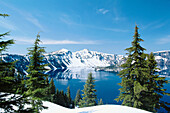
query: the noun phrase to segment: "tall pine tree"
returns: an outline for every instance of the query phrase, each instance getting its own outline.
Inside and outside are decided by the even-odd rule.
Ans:
[[[161,80],[160,85],[158,84],[154,84],[154,82],[152,82],[156,80],[151,80],[151,78],[153,79],[154,73],[152,73],[153,69],[149,69],[149,65],[153,64],[151,63],[149,63],[149,57],[147,62],[147,54],[144,53],[145,48],[143,48],[140,44],[141,41],[143,41],[138,33],[138,28],[136,25],[135,29],[135,33],[133,37],[134,37],[132,43],[132,47],[126,49],[124,49],[128,51],[128,56],[126,62],[121,66],[123,69],[124,70],[120,71],[119,75],[122,79],[122,82],[118,84],[123,87],[121,88],[120,89],[120,94],[118,98],[114,100],[120,101],[118,100],[123,100],[122,105],[124,105],[138,108],[150,111],[154,111],[156,106],[156,102],[151,102],[152,99],[154,99],[154,95],[157,95],[157,89],[153,88],[155,87],[159,87],[163,92],[162,92],[163,94],[165,90],[158,86],[164,85],[162,84],[167,82],[162,78],[158,79]],[[156,66],[154,63],[153,65],[154,69]],[[159,103],[160,105],[159,101],[157,104]],[[151,73],[153,74],[148,74]],[[152,100],[155,101],[157,100]]]
[[[29,48],[29,53],[28,53],[30,56],[30,63],[27,70],[28,74],[27,77],[29,78],[26,81],[26,85],[28,90],[26,92],[27,95],[31,96],[32,102],[32,108],[35,109],[35,112],[38,112],[44,108],[45,108],[42,104],[42,98],[46,96],[46,93],[48,89],[46,82],[45,77],[49,76],[45,74],[42,73],[45,72],[47,69],[44,67],[47,65],[43,64],[43,60],[44,56],[43,53],[45,53],[44,47],[40,47],[39,45],[40,41],[40,35],[38,34],[33,47]]]
[[[81,99],[80,89],[79,89],[76,94],[76,96],[74,100],[74,103],[76,107],[80,101],[82,98]]]
[[[55,94],[55,87],[54,83],[53,78],[52,78],[49,85],[50,86],[49,91],[50,94]]]
[[[0,34],[0,42],[0,108],[4,110],[4,112],[30,112],[33,110],[25,108],[24,109],[24,105],[27,103],[28,105],[29,103],[24,95],[17,95],[15,94],[19,92],[18,90],[21,84],[21,83],[18,82],[16,78],[17,76],[15,72],[14,62],[4,62],[3,59],[3,52],[7,50],[8,46],[11,46],[9,45],[14,44],[14,40],[9,40],[3,41],[3,38],[2,37],[9,35],[9,32],[5,32],[7,33]],[[7,17],[10,15],[6,14],[0,14],[0,17]],[[17,107],[13,108],[15,107],[13,106],[19,106]]]
[[[96,105],[96,100],[97,98],[95,93],[96,91],[96,89],[94,89],[95,85],[94,84],[95,81],[93,77],[92,78],[92,73],[89,73],[88,78],[84,86],[84,89],[81,91],[83,92],[82,96],[82,100],[80,100],[79,105],[81,107],[85,107],[92,106]]]
[[[12,44],[14,44],[14,40],[11,40],[3,41],[3,37],[10,35],[9,34],[9,32],[5,32],[7,33],[0,34],[0,41],[1,39],[0,46],[0,53],[1,57],[0,62],[0,86],[4,86],[5,87],[0,87],[0,92],[8,92],[12,90],[10,89],[9,89],[11,85],[12,80],[13,82],[14,76],[8,76],[10,71],[8,70],[11,70],[13,63],[11,62],[4,62],[3,59],[3,55],[2,55],[4,51],[6,51],[9,45],[10,46]],[[0,18],[1,17],[3,16],[4,18],[10,16],[7,14],[0,14]]]
[[[161,107],[165,108],[168,111],[170,111],[170,107],[168,107],[168,104],[170,103],[162,101],[161,99],[163,96],[164,95],[169,95],[169,93],[166,93],[166,89],[164,89],[164,84],[168,83],[168,80],[165,80],[165,77],[160,77],[160,76],[156,74],[158,69],[157,67],[157,63],[156,61],[153,53],[150,53],[150,55],[148,55],[147,60],[147,69],[148,67],[147,73],[148,79],[145,84],[147,86],[148,90],[148,91],[142,94],[146,94],[142,96],[144,97],[143,100],[145,103],[142,107],[147,110],[149,111],[156,112],[157,112],[157,110]]]
[[[128,57],[125,63],[121,66],[123,69],[119,74],[122,79],[122,81],[119,85],[123,86],[120,89],[120,96],[116,99],[117,101],[122,100],[123,100],[122,106],[123,105],[131,106],[135,107],[140,108],[140,106],[142,106],[141,100],[140,99],[141,95],[140,94],[142,90],[146,90],[144,89],[146,88],[142,87],[144,83],[144,77],[146,74],[146,63],[145,58],[146,60],[146,56],[144,53],[145,48],[141,47],[140,42],[143,41],[140,37],[139,39],[140,35],[138,33],[138,28],[136,25],[135,30],[135,34],[132,43],[132,47],[126,49],[124,49],[128,51]]]
[[[74,105],[73,104],[71,97],[70,90],[70,86],[68,86],[67,89],[67,94],[66,92],[67,96],[67,103],[69,108],[70,108]]]

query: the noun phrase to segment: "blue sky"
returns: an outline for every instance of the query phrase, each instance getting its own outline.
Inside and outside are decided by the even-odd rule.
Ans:
[[[0,17],[0,33],[3,33],[7,31],[11,31],[10,36],[6,37],[8,39],[14,39],[16,44],[11,46],[8,50],[9,53],[22,54],[28,53],[27,48],[32,46],[38,32],[40,32],[42,42],[42,46],[46,47],[46,52],[50,52],[59,50],[63,48],[73,51],[81,50],[85,48],[90,50],[103,52],[108,53],[112,53],[125,55],[126,51],[124,49],[131,46],[132,37],[134,32],[135,22],[139,27],[139,32],[144,41],[141,45],[147,49],[146,53],[157,51],[166,50],[170,50],[170,0],[0,0],[0,7],[1,13],[6,13],[10,15],[10,17],[4,18]]]

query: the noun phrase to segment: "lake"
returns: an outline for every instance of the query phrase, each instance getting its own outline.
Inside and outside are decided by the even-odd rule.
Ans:
[[[86,80],[87,80],[88,74],[89,73],[91,72],[96,81],[95,82],[95,89],[97,90],[96,94],[98,99],[102,98],[104,104],[121,104],[121,102],[118,102],[114,100],[119,94],[120,93],[118,89],[121,87],[117,84],[121,82],[121,79],[118,75],[117,77],[117,73],[108,72],[100,71],[94,71],[94,68],[71,68],[69,69],[61,70],[51,71],[48,73],[52,76],[49,76],[54,79],[55,86],[60,90],[64,90],[66,93],[67,89],[66,89],[70,84],[71,95],[73,99],[75,98],[77,90],[79,89],[82,90]],[[165,95],[162,99],[167,101],[170,102],[170,97],[166,96]],[[170,84],[166,84],[165,87],[166,88],[169,93],[170,91]],[[170,80],[170,77],[166,78],[166,79]],[[162,109],[158,112],[163,111],[163,109]]]

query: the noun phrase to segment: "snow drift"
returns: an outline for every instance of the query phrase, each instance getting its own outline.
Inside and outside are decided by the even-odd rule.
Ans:
[[[135,108],[125,106],[117,105],[101,105],[89,107],[81,108],[69,109],[53,103],[49,102],[43,102],[43,105],[48,107],[49,108],[44,110],[40,113],[150,113],[150,112],[143,110],[142,110]]]

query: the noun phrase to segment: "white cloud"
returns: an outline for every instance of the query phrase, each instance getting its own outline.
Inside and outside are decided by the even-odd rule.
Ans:
[[[166,44],[170,43],[170,35],[169,35],[164,38],[162,38],[158,39],[157,44]]]
[[[26,37],[12,37],[10,36],[8,37],[14,39],[16,44],[33,44],[35,40],[35,39],[30,38]]]
[[[100,9],[98,9],[97,12],[103,14],[103,15],[109,12],[110,11],[103,8]]]
[[[41,39],[41,41],[42,43],[40,44],[47,45],[62,44],[97,44],[97,42],[89,40],[78,41],[68,40],[57,40],[45,39]],[[16,44],[33,44],[35,40],[36,39],[34,39],[27,37],[12,37],[8,36],[9,39],[12,38],[15,40]]]
[[[46,45],[57,44],[96,44],[96,42],[92,41],[78,41],[64,40],[43,40],[42,38],[42,42],[44,43],[41,43]]]

